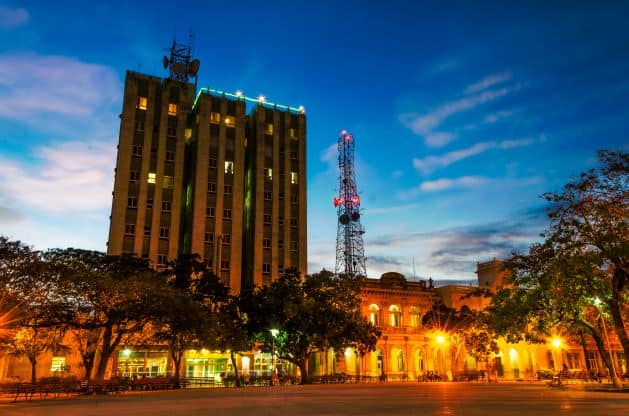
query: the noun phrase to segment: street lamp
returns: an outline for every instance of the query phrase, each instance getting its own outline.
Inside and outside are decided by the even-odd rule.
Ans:
[[[278,329],[270,329],[270,332],[272,336],[272,371],[271,375],[270,386],[274,385],[273,381],[273,377],[275,374],[275,337],[278,335],[279,331]]]

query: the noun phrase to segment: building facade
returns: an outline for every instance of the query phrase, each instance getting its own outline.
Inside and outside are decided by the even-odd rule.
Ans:
[[[303,108],[295,108],[206,88],[195,91],[194,84],[127,71],[126,75],[108,246],[108,255],[132,254],[146,258],[159,269],[182,254],[198,254],[236,294],[245,286],[268,284],[286,268],[293,267],[305,275],[307,266],[306,181],[306,120]]]

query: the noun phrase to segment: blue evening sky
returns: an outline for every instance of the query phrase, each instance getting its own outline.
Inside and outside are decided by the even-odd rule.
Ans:
[[[0,233],[41,248],[70,246],[106,250],[123,80],[127,68],[162,76],[161,58],[174,33],[183,42],[191,26],[196,36],[195,55],[202,61],[198,84],[232,92],[238,89],[253,97],[263,94],[273,102],[305,107],[308,120],[308,208],[309,272],[334,267],[337,222],[332,200],[339,186],[335,148],[338,132],[347,128],[356,138],[357,180],[362,202],[368,275],[375,277],[387,270],[437,279],[473,279],[476,263],[526,248],[547,225],[540,193],[559,189],[566,181],[596,164],[595,151],[600,148],[629,150],[629,28],[628,2],[527,1],[519,2],[322,1],[256,2],[11,1],[0,3]]]

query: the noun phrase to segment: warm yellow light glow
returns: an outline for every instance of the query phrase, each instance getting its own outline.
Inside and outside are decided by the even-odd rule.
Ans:
[[[122,351],[122,355],[125,357],[129,357],[130,356],[132,351],[130,350],[132,349],[126,348]]]
[[[301,114],[304,114],[305,113],[305,109],[304,106],[299,106],[299,108],[298,109]]]
[[[560,348],[562,345],[562,340],[560,338],[554,337],[551,342],[552,346],[556,348]]]
[[[207,349],[203,348],[200,352],[203,354],[207,354],[209,351]]]
[[[147,108],[147,104],[148,102],[147,97],[139,97],[138,104],[138,108],[142,110],[146,110]]]
[[[509,351],[509,356],[511,360],[516,360],[518,356],[518,351],[513,348],[512,347]]]
[[[445,342],[445,337],[442,335],[438,335],[435,340],[439,344],[444,344]]]
[[[148,174],[148,183],[155,184],[156,180],[156,173],[150,172]]]
[[[351,356],[353,352],[351,348],[349,347],[346,348],[344,353],[346,357],[350,357]]]
[[[243,356],[242,359],[242,368],[244,371],[248,371],[250,367],[250,358],[246,356]]]
[[[190,128],[186,128],[185,131],[185,139],[187,140],[191,139],[192,135],[192,129]]]
[[[237,90],[235,94],[237,97],[241,97],[243,95],[242,91],[238,90]]]
[[[176,116],[177,114],[177,104],[171,103],[169,103],[168,108],[168,115],[172,116]]]
[[[230,127],[234,127],[235,125],[235,120],[233,117],[227,116],[226,116],[224,120],[226,126]]]
[[[264,95],[260,95],[258,98],[258,101],[262,103],[265,102],[266,99]]]
[[[595,297],[594,300],[594,305],[598,307],[599,306],[600,306],[602,302],[600,298],[599,297]]]
[[[270,331],[273,337],[275,338],[279,334],[279,330],[277,329],[270,329]]]

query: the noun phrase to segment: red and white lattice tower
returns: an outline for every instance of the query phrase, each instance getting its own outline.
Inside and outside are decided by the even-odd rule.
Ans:
[[[339,196],[334,198],[334,205],[337,209],[338,220],[335,273],[336,275],[352,278],[366,277],[366,272],[363,241],[364,228],[360,222],[360,198],[357,192],[354,167],[354,137],[344,130],[338,138],[338,161],[340,173],[339,178]]]

